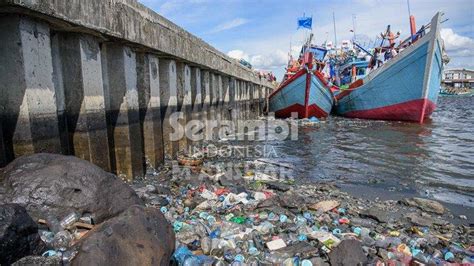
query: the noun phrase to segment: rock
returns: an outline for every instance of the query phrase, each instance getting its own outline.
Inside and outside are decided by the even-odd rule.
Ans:
[[[329,266],[329,264],[320,257],[313,257],[315,258],[311,258],[310,260],[313,266]]]
[[[300,258],[310,258],[314,256],[318,255],[318,249],[307,242],[298,242],[298,243],[287,246],[279,249],[274,252],[280,254],[284,257],[294,257],[298,253]]]
[[[341,204],[337,201],[333,200],[329,200],[327,201],[322,201],[317,203],[310,206],[309,205],[309,209],[317,211],[319,210],[323,212],[326,212],[331,210],[339,206]]]
[[[428,227],[432,226],[433,222],[433,220],[432,218],[424,217],[416,213],[410,213],[404,216],[410,221],[410,222],[416,225],[423,226],[428,226]]]
[[[24,266],[39,265],[58,266],[62,265],[60,257],[56,256],[49,257],[37,256],[26,256],[28,257],[24,257],[12,264],[12,266]]]
[[[114,175],[107,172],[87,161],[71,156],[41,153],[18,158],[5,167],[0,173],[1,184],[5,189],[5,201],[21,204],[35,220],[49,216],[54,216],[59,220],[74,211],[84,214],[88,213],[92,215],[94,221],[98,223],[115,216],[134,204],[143,204],[132,188]]]
[[[436,201],[422,198],[418,198],[416,197],[414,198],[409,199],[405,199],[401,202],[405,204],[407,204],[405,205],[416,207],[424,211],[438,214],[442,214],[446,211],[444,206],[440,203]]]
[[[386,223],[389,221],[388,212],[376,207],[372,207],[372,208],[364,210],[360,213],[360,216],[366,218],[370,218],[375,220],[381,223]]]
[[[362,248],[361,243],[357,240],[351,239],[347,239],[340,242],[340,244],[335,247],[329,254],[329,258],[331,266],[340,265],[365,265],[367,262],[367,258]]]
[[[97,226],[92,230],[75,245],[78,252],[72,261],[70,265],[168,265],[175,247],[175,235],[170,225],[160,211],[155,208],[146,208],[142,206],[135,205],[130,207],[120,215],[109,220]]]
[[[0,265],[7,265],[25,256],[41,254],[41,252],[45,247],[39,236],[37,224],[32,219],[24,208],[16,204],[4,204],[0,206]]]
[[[276,182],[268,182],[264,184],[266,184],[267,188],[276,190],[284,192],[288,191],[291,187],[290,185],[282,183]]]

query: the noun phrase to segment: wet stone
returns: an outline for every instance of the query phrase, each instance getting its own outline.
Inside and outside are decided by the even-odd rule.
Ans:
[[[343,240],[340,244],[329,253],[330,264],[333,266],[336,265],[357,265],[361,264],[363,265],[367,262],[367,258],[363,250],[360,242],[356,240]]]

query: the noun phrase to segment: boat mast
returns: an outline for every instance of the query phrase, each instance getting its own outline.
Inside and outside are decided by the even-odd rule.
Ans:
[[[410,4],[409,0],[407,0],[407,4],[409,17],[409,21],[411,37],[411,40],[414,41],[416,37],[416,30],[415,17],[411,15]]]
[[[333,18],[334,34],[334,47],[336,50],[337,46],[337,39],[336,30],[335,15],[334,10],[333,12]]]
[[[353,39],[355,42],[356,34],[356,30],[355,23],[356,15],[354,14],[352,14],[352,18],[353,30]]]

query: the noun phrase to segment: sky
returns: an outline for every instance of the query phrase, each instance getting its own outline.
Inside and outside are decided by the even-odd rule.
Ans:
[[[353,39],[353,33],[349,31],[355,27],[356,39],[360,43],[372,41],[390,24],[392,31],[401,31],[402,38],[409,35],[409,24],[407,0],[334,0],[330,1],[310,0],[147,0],[139,0],[141,3],[230,56],[236,58],[243,58],[251,63],[254,68],[272,72],[281,80],[290,50],[294,55],[300,48],[309,31],[301,29],[297,30],[297,18],[304,15],[313,17],[314,43],[321,44],[327,41],[334,41],[333,11],[335,18],[337,42]],[[415,16],[417,28],[429,22],[437,11],[445,12],[444,18],[448,20],[442,24],[441,36],[444,40],[447,53],[451,60],[446,68],[474,68],[474,0],[410,0],[410,12]]]

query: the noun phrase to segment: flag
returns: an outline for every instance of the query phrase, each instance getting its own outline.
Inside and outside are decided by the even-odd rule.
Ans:
[[[305,28],[312,29],[312,17],[300,17],[302,18],[298,18],[298,29],[302,27]]]

